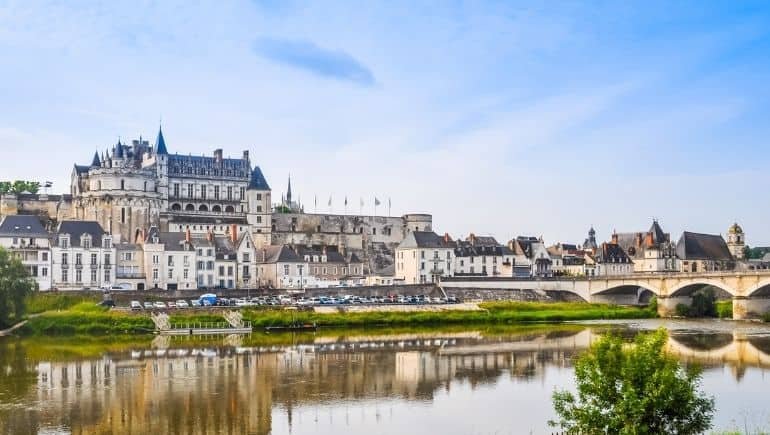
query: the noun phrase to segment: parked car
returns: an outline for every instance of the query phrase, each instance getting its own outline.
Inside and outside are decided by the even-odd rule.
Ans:
[[[134,311],[143,309],[142,308],[142,306],[140,302],[135,300],[130,302],[130,309]]]
[[[165,303],[161,301],[157,301],[153,304],[155,309],[166,309],[167,307],[166,303]]]
[[[176,309],[177,307],[176,302],[172,301],[169,301],[168,304],[167,303],[169,309]]]
[[[144,308],[147,309],[152,310],[154,307],[153,303],[149,301],[145,301],[144,304]]]
[[[176,307],[181,309],[184,308],[188,308],[189,306],[189,304],[184,300],[177,300],[176,303]]]

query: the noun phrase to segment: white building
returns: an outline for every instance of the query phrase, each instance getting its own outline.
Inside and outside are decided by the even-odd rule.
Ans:
[[[155,288],[171,290],[197,290],[197,273],[195,268],[197,259],[190,232],[179,233],[161,232],[156,226],[148,231],[143,247],[145,269],[147,283],[146,288]]]
[[[81,221],[71,220],[61,222],[53,236],[53,245],[51,249],[51,256],[52,288],[60,290],[71,290],[94,289],[111,286],[115,280],[116,264],[116,249],[112,242],[112,236],[106,233],[99,223],[95,221]]]
[[[453,276],[478,276],[501,277],[513,277],[513,270],[514,252],[507,247],[499,244],[495,238],[490,236],[477,236],[471,233],[464,241],[456,241],[457,246],[454,251],[455,261]]]
[[[395,250],[395,260],[396,266],[395,279],[402,280],[406,284],[431,283],[438,282],[441,277],[452,277],[454,272],[455,254],[456,243],[446,234],[442,237],[431,231],[413,231],[408,233]]]
[[[266,246],[261,249],[257,250],[256,261],[258,272],[258,281],[260,286],[276,288],[293,289],[297,290],[317,286],[315,279],[309,272],[309,264],[295,251],[290,247],[286,245],[279,246]]]
[[[38,218],[30,215],[12,215],[4,217],[0,225],[0,246],[8,250],[19,259],[29,272],[30,276],[35,279],[39,290],[51,290],[50,255],[51,255],[48,234]]]

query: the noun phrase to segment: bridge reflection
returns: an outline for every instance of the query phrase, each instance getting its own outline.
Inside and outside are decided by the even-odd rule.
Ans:
[[[290,426],[298,410],[333,404],[387,401],[433,401],[436,393],[460,385],[473,389],[497,383],[504,376],[526,382],[541,382],[548,368],[570,368],[575,357],[597,339],[601,330],[576,327],[564,330],[544,330],[522,333],[485,334],[478,332],[391,335],[348,338],[322,337],[304,343],[287,346],[251,346],[236,338],[225,339],[225,344],[186,346],[175,340],[157,340],[152,347],[104,354],[100,358],[28,362],[27,371],[37,369],[27,392],[13,395],[13,407],[0,396],[0,433],[9,432],[2,420],[28,425],[10,432],[33,432],[62,429],[66,431],[92,433],[209,433],[214,432],[267,434],[271,432],[276,419]],[[770,367],[770,338],[749,337],[727,334],[698,334],[674,333],[668,345],[668,351],[686,361],[698,362],[708,366],[728,364],[735,367],[736,377],[744,366]],[[0,348],[0,352],[17,352],[18,348]],[[0,374],[9,369],[0,365]]]

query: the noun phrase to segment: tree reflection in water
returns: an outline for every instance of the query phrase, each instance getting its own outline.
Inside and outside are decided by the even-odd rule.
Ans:
[[[24,348],[20,340],[13,338],[0,338],[0,434],[33,433],[37,432],[35,410],[29,408],[27,404],[37,381],[37,375],[33,364],[28,361]]]

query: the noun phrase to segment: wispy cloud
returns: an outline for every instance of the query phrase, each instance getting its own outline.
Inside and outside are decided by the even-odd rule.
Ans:
[[[349,54],[340,50],[331,50],[320,47],[312,42],[301,40],[291,40],[267,38],[260,38],[254,45],[254,50],[258,55],[270,60],[323,77],[352,82],[364,86],[372,86],[375,82],[373,74],[367,67]]]

